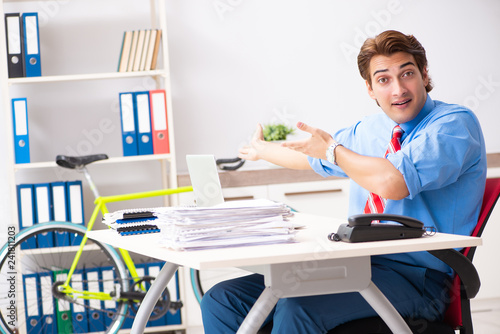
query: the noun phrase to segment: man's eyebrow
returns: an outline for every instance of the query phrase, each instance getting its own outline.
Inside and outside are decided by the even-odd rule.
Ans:
[[[411,61],[405,63],[401,65],[400,64],[400,69],[401,69],[407,66],[411,65],[415,66],[415,64]],[[382,69],[375,71],[372,76],[375,76],[377,73],[386,72],[389,70],[387,69]]]
[[[409,65],[411,65],[415,66],[415,64],[411,61],[409,61],[405,63],[401,65],[400,64],[400,69],[401,69]]]

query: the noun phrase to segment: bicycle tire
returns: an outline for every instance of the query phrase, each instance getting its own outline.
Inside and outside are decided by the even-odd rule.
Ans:
[[[26,328],[26,333],[32,333],[27,328],[23,289],[30,287],[23,285],[23,274],[46,272],[44,279],[53,279],[55,271],[68,270],[80,245],[80,239],[87,231],[84,226],[66,222],[48,222],[23,229],[20,233],[11,235],[10,229],[15,227],[9,227],[9,240],[0,251],[0,328],[3,333],[18,333],[21,327]],[[129,278],[122,260],[116,251],[109,245],[88,239],[77,268],[110,267],[114,273],[114,286],[128,292]],[[127,313],[128,306],[126,302],[115,302],[113,310],[96,310],[90,306],[90,301],[81,303],[81,299],[71,301],[75,304],[83,305],[91,313],[101,312],[101,317],[104,322],[106,333],[117,333],[121,326]],[[58,236],[67,234],[68,245],[45,248],[25,249],[27,243],[47,235],[47,233],[58,233]],[[53,291],[52,284],[41,284],[39,296],[54,296],[53,310],[56,314],[56,303],[63,302],[67,298],[57,298]],[[64,329],[58,328],[59,333],[84,332],[79,328],[75,328],[76,324],[67,322]],[[35,333],[43,333],[48,326],[41,318]],[[14,319],[11,311],[14,309],[16,315]],[[9,291],[16,296],[9,295]],[[32,305],[27,305],[28,310]],[[15,282],[11,283],[13,277]],[[40,301],[35,301],[41,305]],[[9,306],[14,304],[14,308]],[[12,322],[13,318],[16,322]]]
[[[200,275],[198,270],[190,268],[190,276],[191,286],[196,299],[197,299],[198,303],[201,303],[201,300],[205,292],[201,284]]]

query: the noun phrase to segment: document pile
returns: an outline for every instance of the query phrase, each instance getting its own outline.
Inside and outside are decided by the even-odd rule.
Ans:
[[[265,200],[252,200],[248,201],[241,201],[227,202],[213,207],[176,209],[170,212],[166,211],[158,216],[162,236],[161,245],[177,250],[187,250],[228,247],[261,244],[268,244],[294,241],[296,232],[293,225],[287,218],[292,215],[290,208],[283,204]]]
[[[163,208],[155,208],[153,209],[144,209],[122,210],[104,214],[102,222],[112,229],[116,231],[123,236],[140,234],[151,233],[158,233],[160,230],[155,222],[159,221],[154,212]]]
[[[156,219],[140,223],[146,225],[155,225],[161,229],[161,245],[176,250],[190,250],[255,245],[294,242],[296,233],[295,226],[287,219],[293,215],[290,208],[283,204],[267,200],[245,200],[228,202],[212,207],[165,207],[153,209],[145,209],[149,211]],[[107,214],[103,221],[112,228],[122,227],[123,224],[111,223],[111,214]],[[112,214],[119,218],[119,211]]]

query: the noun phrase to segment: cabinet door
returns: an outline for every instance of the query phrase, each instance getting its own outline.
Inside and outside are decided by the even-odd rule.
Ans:
[[[225,201],[238,200],[247,200],[263,198],[268,198],[268,193],[267,186],[249,186],[247,187],[239,187],[223,188],[223,193]]]
[[[268,186],[268,193],[269,199],[282,202],[288,205],[298,211],[313,214],[345,219],[347,217],[349,196],[348,194],[349,188],[349,179],[340,179],[338,180],[291,183]]]

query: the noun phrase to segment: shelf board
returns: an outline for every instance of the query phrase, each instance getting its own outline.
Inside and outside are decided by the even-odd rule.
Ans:
[[[48,254],[52,254],[56,253],[58,254],[69,253],[73,253],[77,252],[80,246],[54,246],[56,247],[41,248],[29,249],[21,250],[21,255],[26,256],[26,255],[33,256]],[[86,245],[83,248],[87,251],[92,251],[101,250],[98,246],[94,244]]]
[[[112,157],[106,160],[102,160],[91,163],[94,164],[99,164],[122,163],[135,162],[146,161],[150,161],[159,160],[157,161],[166,160],[171,160],[171,154],[155,154],[151,155],[130,156],[126,157]],[[24,164],[15,164],[15,170],[28,169],[49,168],[58,167],[55,161],[51,162],[40,162]]]
[[[139,77],[146,76],[166,76],[166,70],[153,70],[151,71],[123,72],[98,73],[94,74],[82,74],[68,75],[48,76],[32,77],[14,78],[8,79],[8,84],[23,84],[42,83],[59,82],[76,81],[95,80],[118,79]]]

